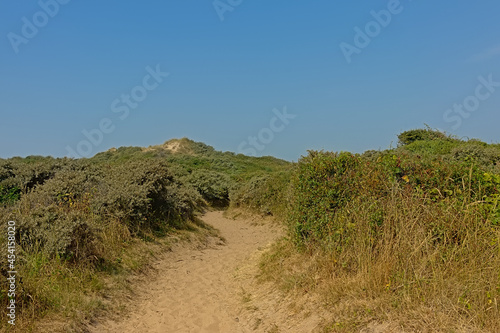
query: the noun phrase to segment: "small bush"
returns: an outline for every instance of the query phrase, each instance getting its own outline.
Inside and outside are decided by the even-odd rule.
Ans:
[[[267,215],[272,215],[282,220],[286,220],[286,212],[289,207],[289,189],[291,170],[279,172],[275,172],[267,174],[260,174],[256,175],[232,191],[230,195],[231,202],[231,206],[237,208],[245,208],[260,214]]]
[[[48,255],[53,257],[58,256],[73,262],[85,262],[97,260],[98,250],[98,236],[97,238],[98,227],[95,221],[90,220],[87,215],[77,211],[66,211],[54,205],[46,207],[42,206],[32,209],[28,215],[22,215],[17,217],[17,229],[18,241],[23,250],[32,252],[36,250],[41,250]]]
[[[292,208],[290,216],[294,237],[299,244],[308,241],[313,242],[321,240],[330,228],[335,228],[331,223],[337,210],[358,194],[360,187],[359,181],[361,168],[361,162],[360,157],[347,153],[329,153],[310,151],[308,156],[299,160],[298,167],[292,181]]]
[[[166,163],[156,160],[150,161],[137,160],[108,167],[105,171],[104,181],[97,189],[98,195],[91,206],[101,214],[111,216],[126,223],[133,229],[137,230],[144,226],[159,228],[166,226],[171,222],[177,226],[178,221],[191,218],[201,202],[201,196],[191,188],[186,187],[172,175]]]
[[[219,172],[201,169],[199,170],[194,170],[189,176],[185,177],[185,181],[196,189],[200,193],[202,197],[214,206],[219,207],[225,207],[229,205],[229,192],[234,186],[234,184],[229,176]]]
[[[403,132],[397,136],[399,140],[398,145],[402,146],[410,144],[417,141],[424,141],[441,140],[448,139],[447,135],[439,131],[428,128],[426,129],[416,129]]]
[[[19,188],[15,186],[8,188],[1,186],[0,187],[0,204],[10,204],[16,202],[20,197],[20,190]]]
[[[500,149],[495,148],[487,145],[486,143],[474,142],[468,142],[454,148],[451,152],[453,158],[458,161],[468,161],[473,162],[482,166],[486,168],[493,169],[500,163]]]
[[[56,173],[67,161],[66,159],[58,160],[52,158],[32,157],[27,157],[26,159],[14,158],[10,160],[4,160],[0,162],[0,185],[9,188],[18,187],[22,192],[26,192],[43,183],[54,176]]]

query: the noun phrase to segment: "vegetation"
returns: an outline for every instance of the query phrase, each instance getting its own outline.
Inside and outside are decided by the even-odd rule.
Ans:
[[[34,329],[33,319],[56,314],[82,323],[105,307],[104,295],[109,292],[109,279],[140,270],[150,245],[167,248],[172,235],[206,229],[196,218],[197,213],[213,208],[244,208],[263,215],[273,215],[287,226],[288,234],[264,257],[261,278],[277,282],[284,290],[320,294],[333,319],[324,327],[327,332],[353,332],[373,322],[390,323],[409,331],[466,331],[489,332],[500,331],[500,145],[461,139],[427,128],[400,133],[398,148],[361,153],[310,151],[295,164],[270,157],[257,158],[215,151],[212,147],[186,139],[168,141],[163,145],[145,148],[124,147],[101,153],[90,159],[77,160],[31,157],[0,160],[0,210],[4,219],[16,221],[16,241],[19,255],[18,310],[22,329]],[[0,300],[4,305],[8,300],[3,283]],[[1,252],[2,268],[7,267],[6,253]]]
[[[422,141],[426,142],[433,141],[457,141],[447,136],[443,133],[438,131],[433,130],[428,127],[425,129],[416,129],[403,132],[398,135],[399,145],[401,146],[410,144],[418,141],[422,142]]]
[[[63,322],[70,319],[78,326],[103,309],[115,285],[126,287],[127,276],[144,269],[153,254],[167,249],[175,237],[184,237],[185,233],[211,234],[215,232],[196,218],[197,214],[213,207],[220,209],[229,206],[229,198],[245,179],[249,179],[256,175],[277,170],[290,163],[272,158],[255,158],[215,151],[212,147],[186,139],[174,140],[178,144],[175,152],[165,148],[173,142],[154,148],[124,147],[99,154],[92,158],[79,160],[46,158],[37,156],[0,160],[0,213],[5,221],[16,221],[16,267],[20,280],[16,281],[16,326],[7,325],[6,320],[0,321],[0,329],[23,332],[40,330],[35,320],[45,317]],[[6,319],[7,291],[7,247],[1,247],[0,272],[3,276],[1,285],[0,302],[5,305],[0,311]],[[6,245],[5,233],[1,233],[0,241]]]
[[[263,277],[277,281],[286,290],[306,292],[316,291],[322,296],[325,304],[335,315],[335,319],[324,330],[335,332],[354,332],[373,322],[388,322],[408,330],[425,331],[432,327],[432,331],[476,331],[489,332],[500,331],[500,218],[500,180],[498,159],[500,152],[498,145],[488,145],[476,140],[462,141],[428,129],[405,132],[399,136],[401,143],[397,149],[359,155],[311,151],[300,160],[292,176],[290,187],[281,189],[290,195],[286,221],[289,228],[289,237],[275,246],[263,263]]]

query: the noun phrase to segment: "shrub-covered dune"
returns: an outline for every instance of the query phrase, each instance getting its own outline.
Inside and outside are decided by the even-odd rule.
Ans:
[[[253,175],[264,174],[290,166],[288,162],[270,157],[256,158],[215,151],[212,147],[186,139],[168,141],[163,145],[149,148],[123,147],[98,154],[93,158],[76,160],[34,156],[0,160],[0,214],[5,222],[15,220],[16,262],[16,326],[12,327],[2,320],[0,328],[16,329],[20,332],[37,331],[35,322],[44,317],[52,316],[62,321],[73,320],[77,326],[90,318],[105,306],[105,295],[109,293],[110,285],[126,279],[127,275],[142,269],[148,262],[148,245],[165,243],[169,236],[182,232],[194,232],[198,230],[213,233],[208,226],[203,226],[195,215],[211,207],[222,208],[229,206],[229,198]],[[1,247],[0,270],[3,277],[0,297],[2,318],[6,318],[8,299],[8,261],[6,245]],[[7,244],[6,232],[0,235],[1,244]]]
[[[282,218],[288,226],[289,236],[274,248],[263,263],[264,277],[276,281],[286,290],[319,293],[332,318],[324,330],[336,332],[354,332],[375,323],[388,323],[386,328],[414,332],[500,332],[500,147],[475,140],[460,140],[429,129],[409,131],[400,134],[398,148],[385,151],[371,151],[361,155],[312,151],[300,160],[291,177],[291,185],[282,189],[288,205]]]
[[[444,332],[500,332],[500,145],[461,139],[428,128],[402,132],[397,148],[362,153],[310,151],[295,164],[271,157],[257,158],[215,151],[212,147],[186,139],[174,140],[149,148],[123,147],[98,154],[92,158],[79,160],[32,157],[0,160],[0,211],[4,221],[16,220],[17,268],[19,274],[17,302],[20,327],[30,330],[37,319],[53,316],[82,323],[107,306],[103,296],[108,291],[110,282],[140,269],[144,252],[137,250],[155,244],[166,247],[164,240],[177,233],[211,229],[197,221],[196,214],[210,208],[244,208],[263,215],[272,215],[286,226],[288,233],[264,258],[261,264],[261,278],[277,283],[286,292],[313,293],[319,296],[329,317],[324,328],[325,332],[353,332],[378,323],[395,331]],[[7,249],[3,246],[0,260],[4,281],[7,276]],[[7,286],[3,281],[0,302],[8,304]]]

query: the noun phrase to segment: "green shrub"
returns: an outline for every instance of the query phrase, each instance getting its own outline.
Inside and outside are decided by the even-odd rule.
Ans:
[[[417,141],[423,141],[442,140],[450,138],[445,134],[439,131],[428,128],[426,129],[416,129],[403,132],[398,135],[398,141],[399,139],[398,145],[402,146],[410,144]]]
[[[286,218],[286,213],[289,203],[289,187],[291,171],[283,171],[281,172],[275,172],[267,174],[259,174],[244,182],[235,188],[230,194],[230,199],[232,207],[249,209],[260,214],[269,215],[273,215],[283,220]]]
[[[79,262],[94,261],[99,253],[98,248],[99,241],[97,235],[98,229],[98,225],[84,213],[73,210],[65,210],[55,205],[45,206],[40,205],[35,208],[30,210],[30,214],[24,214],[16,217],[17,227],[18,241],[23,250],[32,252],[36,250],[41,250],[50,256],[59,256],[65,259],[75,262]]]
[[[88,161],[73,161],[66,164],[52,177],[22,196],[17,207],[11,207],[15,220],[19,221],[18,238],[22,247],[27,249],[36,245],[51,256],[57,255],[78,260],[89,257],[96,257],[98,240],[96,235],[109,220],[119,221],[127,226],[131,232],[136,233],[149,230],[161,232],[171,227],[182,227],[184,221],[193,217],[194,212],[202,203],[201,196],[191,187],[185,185],[173,178],[166,164],[158,161],[139,161],[127,161],[116,165],[99,166]]]
[[[460,145],[460,141],[446,140],[436,140],[438,139],[430,141],[415,141],[398,148],[400,152],[401,151],[406,152],[411,152],[422,157],[431,159],[439,157],[445,155],[449,155],[453,149]]]
[[[0,185],[9,188],[17,187],[23,192],[28,191],[43,183],[54,176],[68,160],[67,159],[57,160],[52,158],[32,157],[28,157],[25,159],[15,158],[8,160],[4,160],[0,162]]]
[[[8,188],[6,188],[2,186],[0,186],[0,204],[10,204],[20,199],[20,190],[19,188],[15,186]]]
[[[273,250],[271,263],[280,273],[274,273],[285,287],[292,284],[301,291],[320,290],[329,305],[341,304],[333,310],[339,312],[354,323],[370,303],[372,308],[385,308],[380,312],[401,315],[406,321],[408,312],[426,313],[430,309],[439,315],[429,317],[432,327],[439,325],[442,318],[451,318],[457,321],[457,327],[462,327],[465,322],[480,331],[498,331],[500,308],[493,302],[500,297],[498,268],[500,264],[499,240],[500,230],[500,175],[488,170],[497,147],[460,141],[457,158],[448,153],[440,154],[423,154],[400,148],[382,152],[370,152],[361,156],[344,153],[311,152],[300,160],[292,177],[289,210],[289,245]],[[419,145],[436,148],[442,141],[414,141],[409,146]],[[352,299],[360,299],[358,306],[353,305]],[[368,323],[381,316],[369,316]]]
[[[231,193],[231,204],[235,207],[244,207],[253,210],[261,212],[268,213],[270,208],[266,207],[268,203],[264,203],[265,206],[263,208],[263,194],[266,190],[269,182],[269,175],[257,175],[252,178],[248,181],[237,188]]]
[[[224,207],[229,205],[229,193],[234,185],[231,179],[228,175],[215,171],[199,169],[201,170],[194,170],[189,176],[185,177],[185,181],[196,189],[200,193],[202,197],[214,206],[219,207]]]
[[[104,182],[97,189],[98,195],[95,199],[92,207],[100,213],[120,220],[137,229],[144,225],[156,228],[171,223],[177,227],[179,221],[191,218],[201,202],[201,196],[193,189],[185,186],[171,174],[166,163],[156,160],[150,161],[136,160],[109,167],[105,170]]]
[[[456,160],[461,161],[470,161],[478,164],[486,168],[492,169],[500,163],[500,149],[493,147],[481,142],[474,141],[472,142],[468,142],[454,148],[451,152],[452,157]]]
[[[360,184],[361,158],[349,153],[328,153],[313,151],[309,151],[309,155],[300,159],[292,183],[292,208],[290,216],[294,237],[299,244],[319,241],[325,237],[329,231],[336,228],[333,218],[337,210],[355,197],[361,188]]]
[[[314,151],[300,160],[292,182],[292,202],[290,216],[292,232],[298,244],[331,242],[333,235],[338,235],[347,229],[338,214],[349,203],[359,198],[366,202],[376,203],[400,192],[409,197],[417,197],[428,205],[444,203],[450,197],[453,203],[460,206],[477,202],[484,202],[484,198],[490,198],[490,202],[499,194],[500,186],[490,176],[486,176],[483,169],[478,165],[470,162],[448,161],[441,159],[426,159],[407,154],[388,152],[379,154],[375,162],[372,157],[367,159],[347,153],[327,153]],[[381,212],[375,212],[373,220],[380,221]]]

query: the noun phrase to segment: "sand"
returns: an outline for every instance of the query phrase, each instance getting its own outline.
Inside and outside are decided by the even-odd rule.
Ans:
[[[262,284],[257,281],[258,265],[261,256],[282,233],[280,228],[270,223],[264,223],[258,219],[230,219],[223,217],[222,212],[209,212],[202,219],[219,230],[226,242],[214,237],[206,248],[198,249],[187,246],[179,247],[169,253],[156,264],[158,274],[140,285],[133,287],[136,291],[128,305],[129,313],[118,320],[102,320],[91,327],[90,331],[96,333],[163,332],[314,332],[321,320],[319,317],[294,311],[285,297],[270,284]]]

